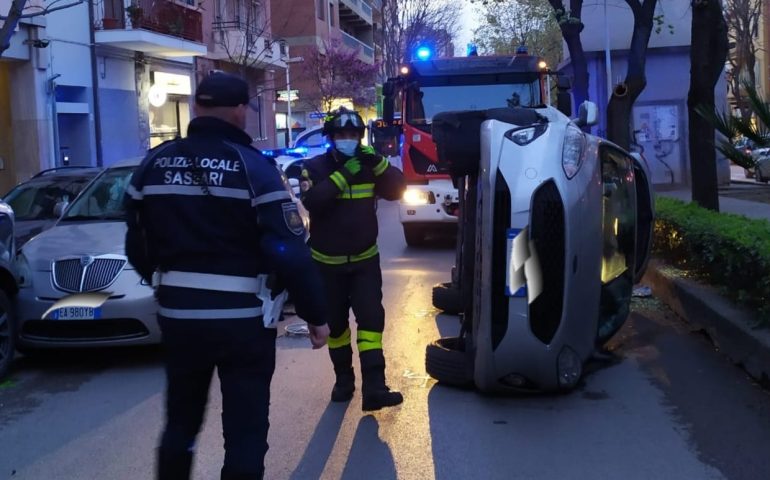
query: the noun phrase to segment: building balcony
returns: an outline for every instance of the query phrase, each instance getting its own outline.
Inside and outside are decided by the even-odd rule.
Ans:
[[[203,43],[202,14],[194,7],[171,0],[106,0],[94,3],[95,15],[96,43],[165,57],[182,57],[203,55],[207,54],[207,47]]]
[[[340,0],[339,5],[339,12],[340,22],[352,25],[358,28],[373,25],[373,14],[372,7],[367,3],[362,0]]]
[[[350,35],[343,31],[340,31],[343,43],[348,47],[359,51],[359,57],[364,63],[374,64],[374,48],[370,46],[358,39]]]
[[[218,20],[212,23],[213,39],[213,48],[208,57],[220,60],[224,60],[257,69],[271,67],[285,68],[285,52],[283,47],[279,42],[273,41],[266,36],[266,32],[237,19],[233,20]]]

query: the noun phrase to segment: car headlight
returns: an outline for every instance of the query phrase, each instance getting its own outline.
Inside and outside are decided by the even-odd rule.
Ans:
[[[14,264],[18,278],[20,288],[30,287],[32,284],[32,271],[28,261],[24,254],[19,253],[14,260]]]
[[[420,190],[414,189],[407,189],[403,196],[403,202],[408,205],[424,205],[428,204],[430,200],[430,196],[428,192]]]
[[[572,179],[578,172],[582,164],[583,154],[585,147],[586,141],[584,132],[578,127],[574,123],[570,123],[566,128],[562,154],[562,164],[564,172],[568,179]]]
[[[511,130],[504,135],[519,146],[524,146],[530,143],[542,135],[547,130],[548,126],[547,124],[543,123],[527,127]]]

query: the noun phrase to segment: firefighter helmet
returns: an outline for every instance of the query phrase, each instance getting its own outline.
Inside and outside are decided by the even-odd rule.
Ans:
[[[334,135],[334,133],[346,130],[354,130],[358,132],[360,136],[363,136],[366,127],[361,116],[355,111],[349,110],[344,107],[340,107],[339,109],[331,113],[325,117],[322,134],[330,137]]]

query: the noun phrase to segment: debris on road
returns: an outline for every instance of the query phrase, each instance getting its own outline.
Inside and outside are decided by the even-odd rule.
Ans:
[[[644,298],[652,296],[652,292],[650,286],[641,285],[639,286],[634,288],[632,292],[632,297],[640,297]]]

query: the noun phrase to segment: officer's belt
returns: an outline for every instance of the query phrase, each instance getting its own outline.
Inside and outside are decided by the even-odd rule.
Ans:
[[[153,286],[163,285],[166,286],[219,291],[249,293],[256,294],[260,288],[259,277],[248,277],[205,273],[174,271],[167,272],[156,272],[153,276]]]
[[[355,255],[339,256],[332,256],[326,255],[311,248],[311,252],[312,258],[321,263],[332,265],[338,265],[361,261],[374,257],[378,254],[378,248],[376,244],[363,252]]]

